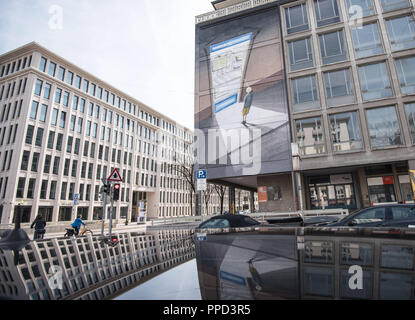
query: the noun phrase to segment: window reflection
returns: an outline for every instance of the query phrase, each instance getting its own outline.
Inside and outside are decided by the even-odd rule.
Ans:
[[[289,34],[306,30],[308,30],[308,21],[306,5],[305,3],[299,5],[290,7],[285,9],[285,16],[286,20],[287,32]]]
[[[362,92],[363,96],[363,100],[371,100],[383,98],[392,96],[392,92],[391,88],[388,74],[385,62],[381,62],[383,63],[379,63],[362,66],[359,67],[359,72]]]
[[[397,117],[396,111],[394,106],[385,107],[370,109],[366,110],[369,132],[370,140],[372,148],[373,147],[395,146],[401,144],[401,137],[400,128]]]
[[[317,26],[319,27],[338,22],[340,21],[338,5],[336,0],[314,0],[315,15],[316,17],[317,22]]]
[[[356,57],[360,58],[380,54],[384,52],[383,48],[382,43],[379,36],[379,31],[377,23],[367,24],[356,28],[352,28],[352,32],[354,48]]]
[[[323,263],[333,263],[333,243],[329,241],[305,241],[305,249],[304,262]]]
[[[362,144],[359,125],[357,118],[357,112],[347,112],[349,113],[344,113],[332,115],[329,116],[330,120],[331,130],[331,137],[334,151],[345,151],[358,149],[362,149]]]
[[[344,42],[343,32],[344,31],[340,30],[335,32],[324,34],[319,36],[321,57],[322,57],[323,64],[328,64],[341,61],[347,60],[347,54]]]
[[[317,89],[315,76],[313,74],[312,76],[308,76],[295,79],[292,80],[293,99],[294,105],[294,112],[305,111],[307,110],[318,109],[319,107]]]
[[[405,110],[407,118],[409,128],[411,137],[412,139],[412,143],[415,144],[415,103],[408,103],[410,104],[405,104]]]
[[[301,156],[302,155],[320,154],[325,152],[325,147],[323,129],[321,125],[321,117],[312,118],[297,120],[296,123],[297,143],[299,143]]]
[[[384,12],[395,10],[408,7],[408,5],[409,5],[407,0],[381,0],[381,4]]]
[[[345,69],[341,70],[324,73],[324,78],[326,90],[327,102],[328,106],[333,106],[349,104],[354,103],[355,99],[352,85],[350,77],[350,69]]]
[[[415,24],[412,16],[404,16],[406,17],[401,17],[393,19],[387,20],[386,23],[388,31],[390,41],[392,49],[392,51],[395,51],[407,49],[415,47]]]
[[[290,70],[293,71],[299,70],[301,69],[313,67],[313,62],[312,49],[310,41],[310,38],[293,41],[288,43],[290,58]]]
[[[414,249],[411,247],[384,245],[381,250],[381,267],[391,268],[404,269],[412,269],[413,267],[414,253]]]
[[[373,264],[372,258],[373,254],[373,244],[359,243],[346,242],[341,244],[341,248],[340,259],[342,264],[351,265],[369,266]]]
[[[328,268],[320,268],[304,267],[304,293],[306,294],[322,296],[333,296],[333,273],[332,269]]]
[[[410,58],[397,59],[395,62],[397,69],[400,85],[401,90],[402,94],[411,94],[415,93],[415,57],[408,57]]]
[[[363,17],[371,15],[373,15],[375,12],[373,4],[371,0],[347,0],[347,7],[350,21],[351,20],[361,14]]]
[[[380,299],[395,299],[399,300],[408,299],[414,299],[411,293],[414,288],[414,284],[412,276],[403,274],[381,273],[380,276]]]

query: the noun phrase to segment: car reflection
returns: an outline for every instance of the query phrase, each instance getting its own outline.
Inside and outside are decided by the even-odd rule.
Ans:
[[[132,233],[118,234],[119,245],[112,247],[100,242],[99,237],[89,235],[85,237],[75,238],[61,238],[33,241],[27,244],[20,252],[16,266],[14,263],[14,256],[12,251],[0,249],[0,299],[37,300],[84,300],[111,299],[151,278],[195,257],[194,244],[192,237],[193,231],[186,229],[172,230],[152,230],[146,234]]]
[[[415,285],[415,231],[411,229],[335,228],[274,228],[258,227],[254,228],[219,230],[196,230],[196,256],[202,299],[215,300],[242,299],[414,299]],[[361,272],[359,280],[356,280],[356,266]],[[207,233],[201,237],[200,232]]]

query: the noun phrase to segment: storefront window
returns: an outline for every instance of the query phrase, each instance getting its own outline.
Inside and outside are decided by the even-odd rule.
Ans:
[[[413,197],[412,188],[409,177],[409,175],[401,175],[398,177],[399,181],[399,185],[401,193],[402,200],[409,201],[413,201]]]
[[[311,209],[321,209],[342,208],[355,209],[356,207],[355,195],[353,185],[352,174],[338,174],[340,175],[335,175],[320,177],[314,177],[309,179],[309,192]]]
[[[367,178],[369,197],[370,202],[376,203],[391,202],[396,202],[396,197],[394,185],[394,181],[393,176],[384,176],[382,177],[377,177]]]

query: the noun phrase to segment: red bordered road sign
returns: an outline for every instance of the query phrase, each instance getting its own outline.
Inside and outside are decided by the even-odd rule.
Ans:
[[[121,177],[121,176],[116,168],[114,168],[114,169],[110,175],[107,179],[108,181],[121,182],[123,181]]]

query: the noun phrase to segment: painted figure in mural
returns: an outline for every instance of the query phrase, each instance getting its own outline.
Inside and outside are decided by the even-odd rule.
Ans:
[[[251,104],[252,106],[253,96],[254,94],[251,87],[248,87],[246,90],[247,95],[245,96],[244,101],[244,106],[242,110],[243,121],[242,122],[244,125],[246,122],[246,118],[250,110]]]

